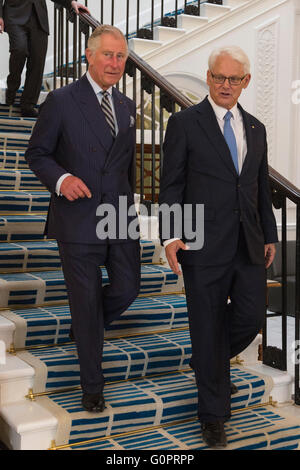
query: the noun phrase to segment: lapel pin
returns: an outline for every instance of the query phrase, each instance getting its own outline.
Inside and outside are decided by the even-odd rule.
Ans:
[[[253,130],[255,127],[253,124],[252,126]]]

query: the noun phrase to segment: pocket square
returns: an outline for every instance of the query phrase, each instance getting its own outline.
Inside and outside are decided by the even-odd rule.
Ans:
[[[135,123],[135,118],[132,116],[130,116],[130,127],[134,127]]]

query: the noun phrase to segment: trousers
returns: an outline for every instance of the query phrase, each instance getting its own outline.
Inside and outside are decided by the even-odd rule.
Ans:
[[[251,264],[248,254],[245,238],[241,226],[237,251],[233,260],[226,265],[210,266],[198,266],[182,265],[187,302],[192,349],[191,365],[194,370],[198,391],[198,417],[201,422],[227,421],[231,415],[230,374],[230,359],[241,353],[254,339],[262,327],[266,310],[266,273],[265,266]]]
[[[28,21],[25,25],[10,24],[5,27],[9,37],[10,56],[9,61],[9,73],[7,79],[7,88],[12,95],[17,91],[21,83],[21,76],[26,62],[26,73],[23,92],[21,98],[21,107],[25,108],[36,105],[41,89],[43,75],[48,42],[48,34],[41,29],[34,7],[32,13]]]
[[[72,323],[72,329],[77,347],[80,369],[80,379],[83,392],[88,393],[98,393],[102,391],[104,386],[104,377],[102,367],[102,363],[104,336],[104,329],[113,321],[119,318],[122,313],[126,310],[138,295],[140,286],[140,248],[138,242],[133,242],[117,244],[87,244],[58,242],[59,251],[69,300]],[[102,272],[101,266],[106,268],[110,284],[103,285]]]

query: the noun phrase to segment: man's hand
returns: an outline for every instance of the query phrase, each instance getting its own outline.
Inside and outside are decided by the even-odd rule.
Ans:
[[[87,7],[83,5],[76,1],[72,1],[71,4],[72,8],[75,10],[76,14],[79,14],[79,10],[81,10],[82,13],[86,13],[90,14],[90,12]]]
[[[65,178],[62,183],[60,189],[61,194],[66,197],[69,201],[74,201],[78,199],[78,198],[82,198],[87,197],[91,199],[92,195],[90,191],[83,181],[79,178],[72,175],[70,175]]]
[[[180,240],[175,240],[167,245],[165,249],[166,256],[169,263],[170,267],[175,274],[177,275],[181,275],[182,273],[180,269],[179,268],[179,264],[177,258],[177,251],[180,249],[186,250],[190,248],[186,245]]]
[[[266,269],[270,267],[274,259],[276,251],[275,244],[267,244],[264,246],[265,254],[265,265]]]
[[[3,33],[4,31],[4,22],[3,18],[0,18],[0,33]]]

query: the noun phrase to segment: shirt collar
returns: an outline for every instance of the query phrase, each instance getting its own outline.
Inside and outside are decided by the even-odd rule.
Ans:
[[[86,76],[94,91],[96,95],[103,92],[103,89],[94,81],[89,72],[88,70],[86,73]],[[112,97],[112,87],[111,87],[106,90]]]
[[[216,104],[210,95],[209,94],[208,99],[218,119],[222,121],[224,120],[224,117],[228,110],[227,109]],[[238,109],[237,102],[230,110],[230,111],[232,114],[234,119],[237,120],[239,115],[239,111]]]

